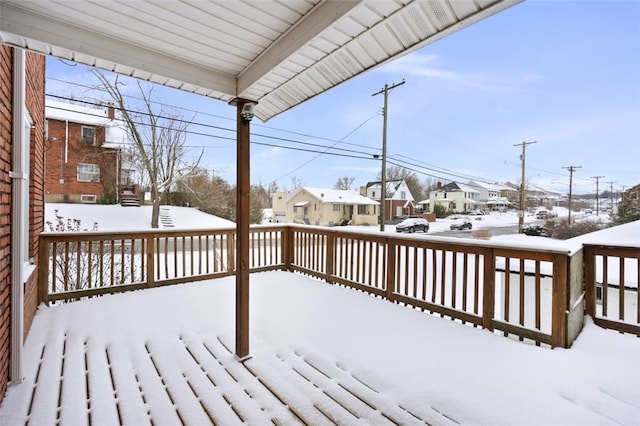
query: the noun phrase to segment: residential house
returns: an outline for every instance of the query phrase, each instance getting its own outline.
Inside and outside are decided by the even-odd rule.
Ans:
[[[386,194],[384,198],[385,206],[385,222],[390,221],[396,218],[415,215],[415,205],[413,196],[405,181],[402,179],[400,180],[392,180],[386,181]],[[360,194],[374,200],[381,200],[382,188],[381,180],[376,182],[368,182],[365,186],[360,188]]]
[[[46,113],[47,126],[45,153],[45,202],[71,202],[94,203],[98,202],[115,203],[119,201],[122,190],[121,185],[129,186],[133,184],[129,179],[131,172],[128,161],[123,161],[122,150],[129,146],[126,128],[116,119],[113,105],[91,107],[55,101],[46,99]],[[126,188],[127,194],[136,188]]]
[[[445,185],[440,185],[434,190],[430,192],[429,203],[430,211],[434,212],[436,205],[442,206],[447,212],[456,213],[461,213],[468,212],[479,207],[480,202],[479,199],[479,191],[468,185],[455,182],[451,182]]]
[[[525,187],[526,207],[534,207],[550,205],[557,205],[563,196],[562,193],[552,190],[546,189],[532,183],[527,183]],[[510,200],[519,206],[520,204],[519,196],[520,192],[520,185],[508,182],[504,185],[511,188],[516,198]]]
[[[361,225],[371,225],[377,223],[379,213],[378,208],[379,203],[350,190],[342,190],[302,187],[295,190],[286,192],[280,192],[273,194],[273,208],[275,222],[298,223],[326,226],[346,224]]]
[[[502,191],[509,188],[502,184],[494,184],[478,181],[471,180],[466,184],[479,192],[478,199],[481,204],[480,207],[486,210],[492,210],[499,211],[506,210],[512,204],[507,197],[502,195]]]
[[[43,56],[6,45],[0,45],[0,169],[4,171],[0,175],[0,264],[0,400],[4,395],[8,384],[21,382],[23,377],[22,364],[23,341],[35,315],[38,299],[37,287],[39,235],[42,230],[44,218],[44,149],[45,117],[44,111],[45,61]]]

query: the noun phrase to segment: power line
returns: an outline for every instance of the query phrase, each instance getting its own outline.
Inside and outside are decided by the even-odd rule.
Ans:
[[[355,128],[341,139],[337,140],[297,132],[293,132],[267,126],[261,126],[267,129],[332,142],[332,145],[327,145],[253,132],[251,137],[255,137],[301,145],[305,148],[256,141],[252,140],[252,144],[279,148],[301,152],[309,152],[317,155],[299,167],[295,171],[324,154],[349,158],[371,160],[379,152],[380,148],[359,144],[345,142],[345,139],[378,115],[376,114]],[[466,175],[446,168],[427,164],[415,159],[411,161],[395,158],[394,165],[406,168],[423,175],[445,180],[452,180],[458,178],[475,180],[483,182],[492,183],[488,180],[470,175]],[[187,120],[175,117],[162,116],[156,117],[173,120],[206,129],[224,132],[235,133],[236,129],[192,120]],[[69,101],[92,106],[105,107],[104,102],[82,100],[66,96],[57,95],[49,93],[48,97]],[[228,137],[189,129],[184,132],[191,135],[217,139],[223,141],[235,142],[235,137]],[[182,108],[174,107],[177,109],[192,112],[197,115],[204,115],[231,121],[231,119],[208,113]],[[186,144],[185,147],[202,149],[223,148],[220,146]],[[370,151],[334,147],[339,143],[365,149]],[[149,116],[150,113],[127,109],[130,113]],[[409,167],[412,166],[437,173],[438,174],[429,173]],[[134,121],[135,124],[149,126],[146,122]],[[407,157],[401,154],[393,154],[394,157]],[[101,114],[86,114],[104,118]],[[53,107],[62,110],[73,111],[68,109]],[[126,96],[133,99],[140,99],[133,96]],[[91,87],[85,86],[77,84],[82,87]]]
[[[266,129],[319,140],[331,142],[335,145],[339,143],[376,152],[380,152],[381,148],[367,145],[352,143],[344,141],[345,137],[339,140],[276,128],[269,126],[257,124],[251,127],[260,127]],[[428,165],[425,169],[439,172],[452,177],[459,178],[476,180],[484,182],[490,182],[485,179],[468,175],[466,176],[458,172],[454,172],[443,167]],[[176,110],[187,111],[194,114],[194,117],[200,115],[231,121],[236,120],[231,118],[168,104],[164,104],[156,101],[151,101],[153,104],[164,105],[175,108]],[[46,79],[60,82],[65,84],[78,86],[93,90],[104,92],[104,89],[97,86],[84,85],[76,82],[70,82],[65,80],[48,77]],[[192,121],[187,122],[193,125],[227,132],[235,132],[235,128],[230,128]],[[90,105],[104,106],[104,103],[86,101],[71,97],[48,94],[47,96]],[[186,133],[198,136],[213,137],[223,140],[235,141],[235,138],[230,138],[210,135],[188,129]],[[329,149],[326,145],[297,141],[293,139],[283,138],[279,140],[295,143],[299,143],[309,146],[315,146],[321,149]],[[277,136],[265,135],[252,132],[252,136],[264,137],[276,140]],[[186,145],[189,147],[207,149],[212,147],[205,145]],[[340,148],[346,152],[359,153],[363,155],[376,155],[369,153],[365,153],[355,150],[347,152],[346,148]],[[433,135],[421,128],[428,136],[433,138],[442,140],[442,137]],[[125,94],[124,97],[136,100],[142,100],[141,98],[131,95]],[[311,162],[321,155],[322,151],[315,151],[318,155],[308,161]],[[448,180],[448,178],[444,178],[426,173],[421,173],[426,175]],[[278,146],[285,149],[296,150],[296,148],[284,146]],[[300,149],[300,151],[311,152],[314,150]],[[400,123],[406,125],[406,121],[399,120]],[[404,160],[397,159],[398,162],[404,162]],[[296,169],[302,168],[305,164]],[[393,155],[400,156],[398,153]]]
[[[251,144],[279,148],[301,152],[317,154],[311,161],[323,154],[347,158],[370,160],[374,160],[376,154],[369,152],[335,147],[341,140],[330,146],[257,133],[252,133],[252,136],[308,146],[313,148],[292,147],[288,145],[269,143],[252,139]],[[432,169],[405,160],[395,159],[394,165],[399,166],[423,175],[445,180],[451,180],[443,175],[459,178],[471,179],[483,181],[482,179],[469,176],[465,176],[443,168],[431,170],[441,173],[440,175],[428,173],[415,169],[409,166],[419,167],[428,170]],[[183,122],[190,125],[203,127],[209,129],[220,130],[233,133],[234,129],[203,123],[184,120],[166,116],[158,116],[158,118],[170,119]],[[191,130],[184,130],[188,134],[232,142],[236,141],[235,137],[229,137]],[[92,106],[105,107],[101,102],[84,101],[56,95],[49,95],[61,99],[70,100]],[[343,140],[376,116],[372,116],[355,128],[342,138]],[[213,147],[208,145],[200,145],[186,144],[185,147],[192,148],[207,149]],[[149,116],[150,113],[131,110],[126,110],[132,113]],[[85,115],[104,118],[102,114],[86,112]],[[132,121],[135,125],[149,126],[149,124],[141,121]],[[58,107],[51,108],[64,111],[74,112],[73,109]],[[155,125],[161,129],[165,126]],[[126,143],[118,143],[124,147]],[[281,180],[285,175],[275,180]],[[298,168],[304,167],[308,162]],[[329,152],[333,150],[339,152]]]

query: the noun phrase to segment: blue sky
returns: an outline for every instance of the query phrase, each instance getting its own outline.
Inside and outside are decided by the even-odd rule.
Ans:
[[[355,177],[354,188],[376,179],[382,164],[372,156],[381,152],[383,96],[371,96],[386,85],[407,81],[389,93],[387,143],[389,160],[415,170],[422,179],[465,182],[472,178],[493,182],[520,181],[520,147],[513,146],[524,141],[537,141],[527,147],[526,166],[527,181],[568,193],[569,175],[567,166],[579,166],[574,173],[574,193],[596,192],[595,176],[600,176],[600,191],[613,185],[614,191],[640,183],[640,1],[544,1],[528,0],[400,59],[351,80],[263,124],[255,118],[251,125],[252,139],[251,181],[256,184],[276,181],[281,188],[291,188],[293,177],[306,186],[331,188],[340,176]],[[160,87],[155,91],[165,104],[185,109],[185,117],[209,125],[235,130],[235,109],[219,101]],[[203,165],[231,182],[235,182],[235,145],[233,132],[191,125],[190,131],[207,133],[213,136],[189,135],[189,144],[197,150],[204,146]],[[82,87],[65,85],[60,80],[90,84],[91,76],[83,66],[70,66],[49,57],[47,92],[82,97]],[[323,151],[329,146],[342,155],[330,155],[263,145],[259,143]]]

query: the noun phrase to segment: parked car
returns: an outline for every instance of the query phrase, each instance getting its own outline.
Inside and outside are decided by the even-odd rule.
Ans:
[[[472,228],[472,224],[470,221],[466,220],[457,220],[450,225],[450,230],[466,230],[464,229],[471,230]]]
[[[396,232],[407,232],[412,233],[420,230],[426,233],[429,229],[429,224],[426,219],[422,218],[407,218],[401,222],[396,225]]]
[[[473,210],[469,212],[470,217],[471,216],[476,216],[485,215],[485,212],[482,210]]]
[[[558,216],[556,212],[552,211],[543,210],[539,210],[536,214],[536,219],[547,219],[554,218]]]

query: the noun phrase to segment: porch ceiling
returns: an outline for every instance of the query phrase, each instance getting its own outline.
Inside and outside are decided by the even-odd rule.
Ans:
[[[116,0],[101,2],[86,0],[0,0],[0,42],[229,102],[238,97],[258,102],[256,116],[265,121],[353,77],[492,15],[524,0],[464,0],[398,1],[274,0],[237,2],[218,0],[181,2],[174,1]]]

